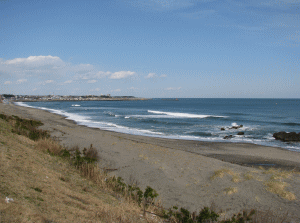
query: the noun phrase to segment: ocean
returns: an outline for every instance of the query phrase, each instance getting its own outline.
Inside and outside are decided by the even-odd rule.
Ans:
[[[166,138],[192,140],[218,142],[237,142],[279,147],[286,149],[300,152],[300,142],[294,142],[291,143],[278,141],[273,138],[273,133],[281,131],[292,132],[300,132],[300,99],[193,99],[179,98],[178,100],[166,99],[155,99],[144,101],[66,101],[44,102],[17,102],[16,105],[31,107],[46,110],[63,116],[70,120],[74,121],[78,124],[94,128],[130,134]],[[243,128],[235,129],[231,127],[243,124]],[[233,135],[232,139],[223,139],[229,135]],[[237,135],[238,132],[243,132],[245,135]],[[225,131],[220,129],[225,127]]]

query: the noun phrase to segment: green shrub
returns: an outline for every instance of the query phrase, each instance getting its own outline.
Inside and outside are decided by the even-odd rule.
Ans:
[[[155,190],[148,186],[147,187],[145,191],[143,196],[146,201],[146,204],[144,205],[149,206],[147,205],[152,204],[155,198],[159,196],[158,195]]]
[[[79,167],[83,164],[88,163],[92,164],[98,161],[98,152],[91,144],[89,149],[84,148],[83,153],[81,153],[78,146],[73,147],[72,149],[68,151],[64,151],[62,155],[61,156],[65,157],[69,157],[73,160],[73,164],[77,167]],[[71,154],[72,152],[73,154],[73,155]]]
[[[3,114],[0,114],[0,118],[6,121],[8,120],[7,116]]]
[[[219,216],[218,214],[217,214],[213,211],[209,210],[209,208],[208,207],[204,207],[200,212],[198,216],[196,218],[197,222],[202,223],[208,220],[216,221]]]
[[[179,207],[173,206],[173,210],[171,209],[167,210],[169,211],[163,210],[163,218],[168,219],[172,218],[170,217],[175,217],[176,220],[181,223],[195,223],[193,222],[201,223],[215,221],[218,219],[219,215],[214,212],[207,207],[205,207],[200,211],[198,217],[195,213],[195,211],[192,215],[187,209],[182,208],[181,207],[179,211],[178,208]]]
[[[13,116],[8,116],[2,115],[1,118],[4,118],[11,121],[13,125],[13,129],[11,131],[19,135],[23,135],[35,141],[42,138],[49,138],[50,136],[47,131],[41,130],[36,129],[36,127],[43,125],[43,123],[39,121],[26,119],[23,119],[17,116],[11,115]]]
[[[48,138],[49,136],[48,132],[43,130],[40,130],[32,128],[33,129],[29,129],[28,137],[33,140],[36,141],[39,139],[44,138]]]
[[[245,223],[252,220],[252,216],[255,214],[255,210],[251,210],[249,214],[248,215],[247,211],[243,211],[243,213],[239,213],[238,215],[233,215],[231,219],[222,221],[221,223]]]
[[[98,161],[99,157],[98,155],[98,151],[94,148],[92,144],[91,144],[89,148],[88,149],[84,148],[83,152],[84,158],[88,163],[92,163]]]
[[[67,149],[63,149],[61,155],[62,157],[66,158],[70,158],[71,154],[70,153]]]

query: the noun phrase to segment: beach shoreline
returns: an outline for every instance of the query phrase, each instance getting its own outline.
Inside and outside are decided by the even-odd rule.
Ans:
[[[217,207],[227,214],[236,213],[241,210],[254,208],[264,210],[271,210],[283,212],[288,211],[300,219],[298,211],[300,207],[299,197],[292,201],[288,201],[273,193],[267,191],[263,182],[268,180],[269,176],[263,173],[257,166],[270,167],[300,171],[300,153],[275,147],[264,146],[248,143],[214,142],[205,142],[189,140],[158,138],[121,133],[78,125],[74,121],[66,119],[62,116],[43,110],[9,104],[0,104],[0,112],[9,115],[16,115],[24,118],[37,119],[44,123],[41,129],[47,130],[63,145],[70,147],[77,145],[82,149],[92,144],[99,150],[101,159],[99,165],[107,168],[116,169],[111,175],[121,176],[128,184],[133,180],[138,181],[142,189],[149,185],[157,191],[165,207],[177,205],[193,211],[199,210],[205,206],[210,206],[212,202],[216,203]],[[229,173],[222,178],[211,180],[214,173],[221,169],[228,169],[240,176],[241,180],[233,183],[232,177]],[[300,194],[299,174],[293,179],[286,179],[290,185],[289,189],[295,194]],[[260,180],[246,180],[241,176],[252,171]],[[238,188],[236,193],[229,195],[224,193],[226,188]]]

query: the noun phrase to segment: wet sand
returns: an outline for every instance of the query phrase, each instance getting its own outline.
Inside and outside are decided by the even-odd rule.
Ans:
[[[9,104],[0,104],[0,113],[39,120],[45,124],[40,128],[48,131],[64,145],[70,147],[77,145],[81,148],[87,147],[91,144],[98,149],[101,157],[99,166],[117,170],[109,172],[113,175],[120,176],[128,183],[136,180],[141,188],[150,186],[157,191],[162,202],[165,207],[171,207],[175,205],[194,211],[199,210],[205,206],[209,206],[213,203],[224,215],[230,215],[244,209],[272,210],[278,213],[288,212],[299,220],[300,216],[300,174],[296,173],[290,177],[282,180],[290,185],[285,189],[297,197],[293,200],[289,200],[268,191],[266,184],[272,176],[257,167],[261,166],[300,171],[300,153],[273,147],[261,146],[252,144],[204,142],[158,138],[132,135],[107,131],[78,125],[74,121],[67,120],[63,117],[46,111]],[[231,170],[225,176],[212,179],[216,171]],[[249,180],[249,175],[254,176]]]

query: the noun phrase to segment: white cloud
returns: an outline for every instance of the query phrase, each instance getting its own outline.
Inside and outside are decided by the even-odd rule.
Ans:
[[[17,84],[21,84],[22,83],[27,82],[27,79],[19,79],[18,81],[17,79]]]
[[[150,79],[159,78],[157,77],[164,78],[168,76],[164,74],[163,74],[159,76],[157,74],[153,73],[150,73],[146,76],[145,77],[146,79]]]
[[[116,92],[120,92],[122,90],[120,89],[116,89],[112,91]]]
[[[111,74],[112,73],[108,71],[106,72],[100,71],[96,73],[95,78],[100,78],[98,79],[103,78]]]
[[[86,83],[92,84],[90,83],[96,83],[98,81],[96,80],[90,80]]]
[[[150,73],[146,76],[144,77],[148,79],[151,78],[155,78],[157,75],[154,73]]]
[[[88,64],[82,64],[76,65],[69,63],[65,62],[57,56],[50,56],[31,56],[24,58],[18,58],[7,60],[0,58],[0,74],[2,79],[10,80],[12,82],[5,82],[6,85],[14,83],[20,84],[25,82],[29,82],[33,84],[44,85],[54,83],[56,82],[52,80],[57,80],[59,86],[60,85],[70,84],[80,80],[86,80],[86,83],[93,84],[91,83],[96,83],[98,79],[105,78],[113,79],[115,80],[129,78],[134,76],[137,74],[133,71],[119,71],[115,72],[105,71],[98,70],[94,65]]]
[[[10,81],[5,81],[4,83],[5,85],[12,84],[12,82]]]
[[[45,76],[52,75],[50,76],[57,75],[65,73],[66,63],[62,61],[59,57],[55,57],[48,55],[50,56],[30,56],[27,58],[17,58],[10,60],[6,60],[0,59],[0,73],[5,76],[5,75],[21,77],[27,76],[28,77],[36,77],[41,78]]]
[[[137,90],[139,88],[131,87],[126,89],[130,90]]]
[[[73,65],[70,70],[79,75],[80,75],[81,80],[82,79],[88,79],[91,77],[89,76],[95,75],[96,71],[93,65],[89,64],[80,64],[78,65]]]
[[[27,58],[17,58],[10,60],[5,61],[5,64],[10,65],[30,66],[34,67],[38,67],[48,65],[64,65],[64,63],[59,57],[48,55],[50,56],[30,56]]]
[[[180,90],[182,87],[168,87],[170,88],[166,88],[165,90],[172,91]]]
[[[110,77],[110,79],[122,79],[130,77],[134,75],[135,73],[136,72],[128,71],[121,71],[113,73]]]
[[[85,67],[90,69],[81,69],[77,71],[76,72],[76,73],[80,73],[79,78],[82,79],[86,80],[91,79],[99,79],[104,78],[110,75],[112,73],[108,71],[106,72],[102,71],[98,71],[92,67],[87,67],[89,66]],[[81,68],[83,68],[82,66]]]

